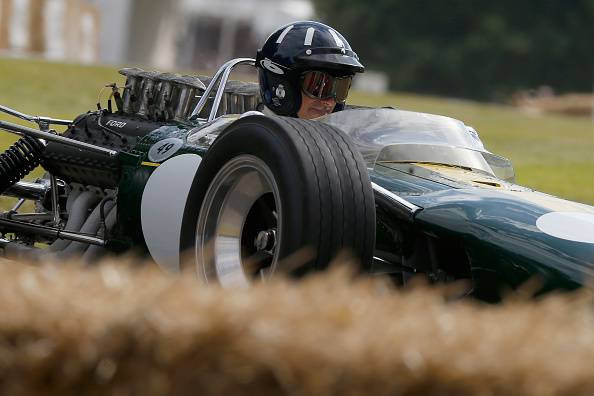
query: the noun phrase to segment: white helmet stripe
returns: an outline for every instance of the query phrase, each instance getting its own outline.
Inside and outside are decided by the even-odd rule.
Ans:
[[[329,28],[329,32],[333,37],[335,41],[336,45],[342,48],[346,47],[345,46],[343,42],[338,36],[334,30],[330,29]]]
[[[282,43],[283,40],[287,34],[294,26],[295,25],[291,25],[289,26],[283,30],[283,31],[277,39],[276,42],[278,44]]]
[[[311,27],[307,29],[307,30],[304,43],[304,46],[311,46],[313,38],[314,32],[315,34],[315,29],[312,27]]]

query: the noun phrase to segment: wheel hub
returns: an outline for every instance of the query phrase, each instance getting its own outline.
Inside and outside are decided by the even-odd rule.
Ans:
[[[276,244],[276,231],[277,230],[273,229],[268,230],[260,231],[256,237],[254,244],[255,248],[259,251],[266,251],[270,252],[275,248]]]
[[[281,208],[277,183],[271,171],[263,161],[250,155],[241,155],[227,162],[215,176],[208,189],[198,219],[196,238],[196,261],[199,270],[207,281],[217,281],[224,286],[237,286],[248,285],[257,277],[263,278],[263,267],[267,278],[274,273],[278,255],[277,233],[281,230]]]

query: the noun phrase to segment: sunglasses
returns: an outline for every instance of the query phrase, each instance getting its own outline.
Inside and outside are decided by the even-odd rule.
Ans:
[[[352,76],[336,77],[326,72],[320,71],[307,71],[301,75],[302,85],[302,89],[305,94],[311,98],[322,100],[334,98],[337,103],[345,103],[352,81]]]

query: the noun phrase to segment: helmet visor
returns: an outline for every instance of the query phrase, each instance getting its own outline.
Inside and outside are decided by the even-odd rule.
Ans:
[[[337,103],[345,103],[352,81],[352,76],[336,77],[326,72],[320,71],[308,71],[302,74],[302,89],[305,94],[311,98],[323,100],[325,99],[334,98]]]

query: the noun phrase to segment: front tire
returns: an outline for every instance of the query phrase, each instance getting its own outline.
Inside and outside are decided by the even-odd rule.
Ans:
[[[331,126],[314,121],[280,117],[247,116],[235,122],[219,135],[204,157],[189,193],[183,219],[180,248],[184,251],[190,249],[189,257],[197,267],[199,273],[207,282],[218,282],[226,286],[246,285],[257,279],[267,278],[278,271],[287,271],[298,276],[312,269],[323,269],[340,251],[347,250],[366,267],[371,263],[375,238],[375,212],[373,194],[364,162],[351,141],[343,132]],[[288,268],[286,257],[307,248],[311,255],[304,254],[299,265]]]

